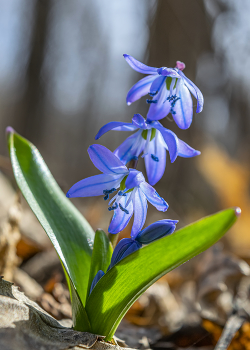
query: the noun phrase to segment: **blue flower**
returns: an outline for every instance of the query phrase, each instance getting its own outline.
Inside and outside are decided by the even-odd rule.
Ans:
[[[110,265],[108,269],[112,267],[124,258],[130,254],[136,251],[142,247],[142,244],[148,244],[156,240],[165,236],[173,233],[175,229],[178,222],[177,220],[171,220],[167,219],[165,220],[161,220],[154,223],[149,226],[143,230],[138,232],[134,234],[131,233],[131,238],[125,238],[120,241],[115,248],[113,252]]]
[[[99,270],[95,276],[93,280],[90,288],[89,295],[90,295],[93,289],[97,283],[101,278],[102,277],[103,277],[105,273],[101,270]]]
[[[150,75],[138,81],[130,90],[127,95],[127,104],[129,105],[143,96],[148,94],[154,98],[146,101],[150,104],[150,107],[147,116],[147,120],[159,120],[171,113],[177,125],[182,129],[187,129],[191,125],[193,113],[193,105],[190,93],[191,92],[197,100],[197,106],[196,113],[200,113],[203,108],[203,96],[201,92],[198,88],[192,81],[188,79],[182,71],[185,67],[185,64],[179,61],[176,62],[176,68],[171,68],[163,67],[159,68],[151,67],[145,65],[135,59],[131,55],[124,54],[125,59],[132,68],[138,72]]]
[[[174,162],[178,155],[179,156],[187,158],[196,156],[200,154],[200,152],[192,148],[183,141],[177,138],[177,136],[171,131],[163,127],[159,121],[147,121],[139,114],[135,114],[132,119],[132,123],[116,122],[110,122],[102,127],[96,136],[97,140],[105,133],[110,130],[131,131],[139,130],[124,141],[113,153],[125,164],[133,159],[138,159],[139,155],[143,152],[142,158],[144,157],[148,181],[151,185],[155,185],[160,180],[164,173],[166,165],[166,149],[169,153],[171,162]]]
[[[66,195],[68,198],[77,197],[84,197],[104,195],[104,200],[108,200],[110,195],[118,189],[120,189],[114,197],[110,201],[109,211],[115,211],[109,227],[109,232],[115,234],[123,230],[126,226],[134,212],[134,221],[132,229],[133,234],[141,230],[145,222],[147,211],[147,200],[160,211],[166,212],[168,205],[165,200],[159,196],[155,189],[146,182],[142,173],[134,169],[129,169],[122,163],[118,157],[105,147],[101,145],[93,145],[89,147],[88,152],[92,162],[103,174],[90,177],[82,180],[73,185]]]

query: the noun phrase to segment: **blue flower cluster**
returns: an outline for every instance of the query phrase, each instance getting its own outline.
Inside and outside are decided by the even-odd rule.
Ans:
[[[166,165],[166,150],[169,154],[170,161],[174,162],[178,156],[188,158],[196,156],[201,153],[178,138],[172,131],[165,128],[159,121],[170,113],[179,128],[186,129],[191,126],[193,114],[193,104],[191,94],[196,98],[197,102],[196,114],[203,110],[203,95],[196,85],[187,78],[182,71],[185,67],[184,63],[177,61],[175,68],[160,67],[160,68],[150,67],[138,61],[131,56],[124,55],[125,59],[132,68],[138,72],[148,75],[136,83],[128,92],[126,101],[128,105],[147,94],[152,98],[147,99],[149,108],[146,121],[139,113],[134,115],[131,123],[123,122],[111,122],[103,126],[96,135],[96,140],[110,130],[136,132],[130,136],[113,152],[103,146],[96,144],[89,147],[88,151],[91,161],[103,173],[82,180],[73,185],[67,193],[67,197],[85,197],[102,195],[105,201],[109,201],[108,210],[114,213],[108,229],[109,233],[116,234],[125,228],[134,213],[134,219],[130,238],[122,239],[115,248],[113,254],[109,268],[131,253],[137,250],[144,244],[148,244],[153,241],[174,232],[177,221],[173,220],[162,220],[155,223],[142,230],[146,219],[148,201],[157,209],[164,212],[168,209],[168,204],[152,187],[160,180],[164,173]],[[144,159],[148,181],[147,183],[142,173],[135,169],[140,155]],[[93,281],[90,292],[105,272],[99,270]]]

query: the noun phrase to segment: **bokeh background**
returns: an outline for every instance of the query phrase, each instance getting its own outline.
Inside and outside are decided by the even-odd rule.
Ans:
[[[6,176],[11,177],[5,137],[5,128],[10,125],[37,146],[57,181],[65,193],[77,181],[97,173],[87,154],[87,147],[94,142],[94,136],[102,125],[113,120],[129,122],[135,112],[146,116],[148,106],[144,98],[128,107],[125,101],[127,90],[142,76],[131,69],[122,56],[125,52],[149,65],[174,67],[176,60],[184,61],[186,65],[185,74],[198,85],[204,94],[205,102],[203,113],[194,116],[194,120],[189,130],[180,130],[170,118],[163,119],[163,124],[192,146],[202,152],[199,157],[192,159],[178,158],[173,165],[168,159],[166,173],[155,187],[171,206],[167,213],[158,213],[154,208],[150,208],[147,224],[162,218],[180,219],[179,227],[221,209],[236,205],[242,207],[242,215],[239,221],[227,236],[225,243],[232,249],[249,254],[250,194],[249,187],[250,141],[249,95],[250,81],[249,59],[250,49],[250,4],[248,0],[128,0],[124,1],[110,0],[59,0],[0,0],[0,169]],[[82,198],[73,200],[95,229],[100,226],[107,230],[110,219],[106,205],[101,198],[86,199]],[[127,133],[109,132],[99,142],[113,150],[127,137]],[[142,159],[139,166],[144,171]],[[127,228],[125,235],[130,235]]]

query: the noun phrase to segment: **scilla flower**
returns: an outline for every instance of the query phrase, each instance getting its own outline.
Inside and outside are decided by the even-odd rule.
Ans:
[[[130,89],[127,95],[127,104],[129,105],[143,96],[148,94],[154,98],[146,101],[151,104],[147,116],[147,120],[159,120],[171,113],[177,125],[182,129],[187,129],[191,125],[193,113],[193,104],[190,92],[192,93],[197,100],[197,106],[196,113],[200,113],[203,108],[203,96],[201,92],[198,88],[192,81],[188,79],[182,71],[185,67],[184,63],[177,61],[175,68],[169,68],[165,67],[157,68],[145,65],[135,59],[131,56],[124,54],[125,59],[132,68],[138,72],[149,75],[138,82]]]
[[[66,196],[70,198],[75,197],[85,197],[103,195],[105,200],[108,200],[110,195],[119,189],[116,195],[110,200],[108,209],[114,212],[112,220],[109,227],[109,232],[115,234],[123,230],[134,213],[134,221],[132,229],[132,234],[140,231],[145,222],[147,211],[147,200],[160,211],[166,212],[168,205],[165,200],[159,196],[152,186],[147,183],[142,173],[134,169],[128,169],[112,152],[102,145],[93,145],[89,147],[88,152],[92,162],[103,174],[98,175],[87,178],[80,181],[71,187]]]
[[[125,238],[120,241],[115,248],[113,252],[109,269],[121,260],[130,254],[136,251],[143,246],[141,244],[148,244],[156,240],[165,236],[173,233],[179,220],[174,220],[164,219],[166,220],[161,220],[154,223],[150,225],[145,229],[134,234],[131,233],[131,238]]]
[[[102,127],[96,136],[96,139],[100,138],[104,133],[110,130],[131,131],[139,130],[124,141],[113,153],[125,164],[133,159],[137,159],[141,153],[143,158],[144,157],[148,181],[151,185],[155,185],[160,180],[164,173],[166,165],[166,151],[169,152],[171,162],[174,162],[177,156],[188,158],[196,156],[200,154],[200,152],[192,148],[183,141],[177,138],[177,136],[171,131],[163,127],[159,121],[147,121],[139,114],[135,114],[132,119],[132,123],[116,122],[110,122]]]

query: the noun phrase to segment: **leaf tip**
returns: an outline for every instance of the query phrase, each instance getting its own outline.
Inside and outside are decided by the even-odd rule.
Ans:
[[[241,208],[237,207],[234,208],[235,214],[238,218],[241,214]]]
[[[15,130],[10,126],[9,125],[6,129],[6,136],[9,137],[9,135],[15,133]]]

